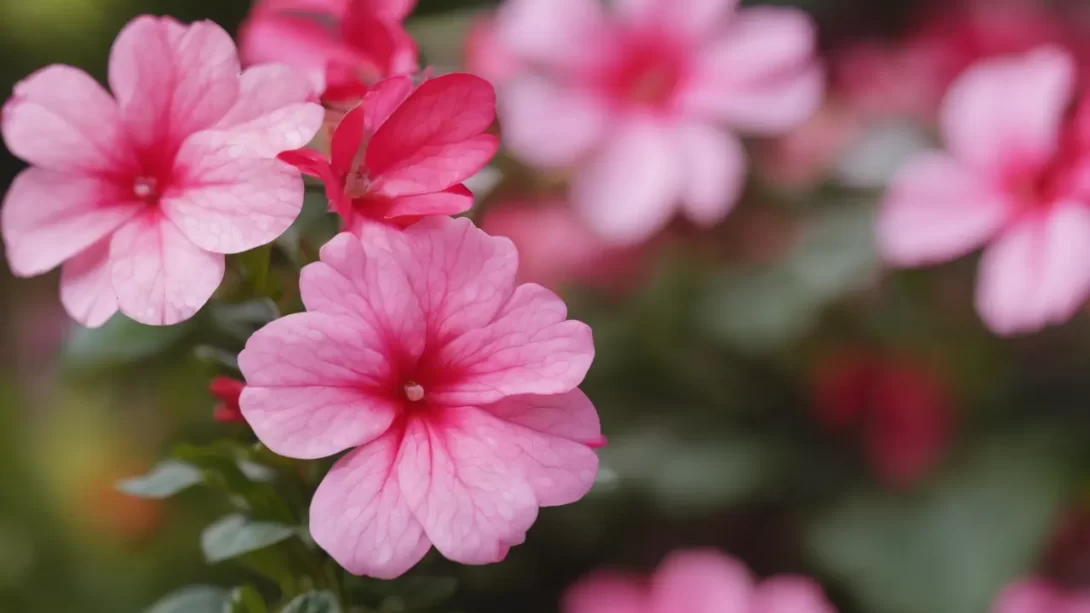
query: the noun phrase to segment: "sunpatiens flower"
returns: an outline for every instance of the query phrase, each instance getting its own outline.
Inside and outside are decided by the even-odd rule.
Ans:
[[[282,62],[306,71],[318,93],[330,101],[359,100],[370,85],[388,76],[410,74],[417,70],[417,46],[401,24],[415,6],[417,0],[259,0],[240,32],[240,44],[243,60],[248,64]]]
[[[394,77],[378,83],[365,95],[362,103],[347,114],[334,132],[329,159],[311,148],[282,153],[281,159],[324,181],[331,208],[344,218],[346,229],[360,234],[369,220],[404,228],[426,215],[454,215],[468,210],[473,204],[473,195],[462,183],[486,166],[498,148],[498,138],[485,132],[495,119],[495,95],[491,85],[478,77],[464,74],[450,74],[426,81],[415,90],[409,77]]]
[[[428,217],[379,246],[343,232],[321,249],[321,260],[303,269],[299,286],[307,310],[273,322],[252,336],[238,361],[248,383],[240,401],[243,414],[259,438],[272,450],[287,457],[318,458],[353,449],[337,462],[318,488],[310,509],[310,531],[315,540],[350,572],[384,578],[397,577],[418,562],[433,545],[449,559],[471,565],[503,560],[509,548],[522,542],[540,507],[576,502],[591,488],[599,462],[591,447],[602,444],[597,412],[578,387],[594,358],[591,331],[584,323],[567,320],[564,302],[539,285],[516,285],[517,254],[509,240],[487,236],[466,219]]]
[[[1090,613],[1090,592],[1081,592],[1069,591],[1056,584],[1043,579],[1029,578],[1014,582],[1003,590],[992,607],[991,613]]]
[[[942,109],[942,126],[949,151],[923,153],[898,174],[884,202],[878,224],[878,240],[885,257],[896,265],[915,266],[955,259],[987,243],[980,269],[975,305],[989,328],[1000,334],[1026,332],[1070,319],[1090,291],[1090,187],[1090,144],[1086,140],[1086,109],[1071,113],[1075,92],[1075,64],[1070,56],[1057,48],[1043,48],[1028,54],[985,62],[969,70],[952,87]]]
[[[8,150],[33,165],[14,180],[4,200],[0,223],[9,265],[15,274],[26,277],[43,273],[63,263],[60,297],[69,313],[86,326],[99,326],[118,310],[145,324],[172,324],[190,317],[206,303],[224,276],[225,254],[244,251],[272,241],[292,224],[302,205],[303,185],[297,170],[273,158],[279,151],[301,147],[318,131],[323,109],[311,102],[307,81],[283,65],[255,67],[241,74],[233,41],[220,27],[205,21],[186,26],[169,18],[139,17],[122,30],[110,56],[109,79],[114,99],[84,72],[64,65],[44,68],[16,85],[13,96],[3,108],[1,128]]]
[[[663,562],[649,582],[621,575],[604,573],[589,577],[569,590],[564,600],[563,613],[835,613],[834,608],[828,602],[819,586],[807,578],[794,576],[779,576],[757,582],[741,562],[714,551],[695,550],[674,553]]]
[[[227,377],[217,377],[209,384],[209,393],[219,401],[212,416],[217,422],[226,423],[245,423],[239,404],[242,392],[245,387],[243,382]]]
[[[500,84],[500,113],[506,145],[527,162],[543,167],[577,167],[572,182],[572,202],[590,227],[613,243],[635,243],[658,231],[679,211],[702,227],[721,222],[738,197],[745,181],[746,157],[738,139],[719,125],[754,134],[777,134],[801,123],[819,106],[823,91],[823,75],[814,57],[815,33],[810,19],[798,10],[766,7],[735,11],[735,0],[627,0],[615,3],[615,15],[608,20],[598,0],[508,0],[497,13],[492,36],[529,70]]]

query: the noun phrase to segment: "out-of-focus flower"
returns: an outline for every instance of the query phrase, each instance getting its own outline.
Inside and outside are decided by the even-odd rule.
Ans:
[[[465,44],[465,65],[468,70],[494,83],[501,83],[528,69],[516,54],[497,38],[495,15],[484,15],[476,20],[470,28]]]
[[[617,574],[602,573],[588,577],[571,588],[565,596],[562,608],[565,613],[833,613],[835,609],[827,600],[820,586],[806,577],[782,575],[758,582],[739,561],[715,551],[707,550],[675,552],[662,563],[650,581]]]
[[[598,418],[592,403],[578,388],[594,357],[591,329],[581,322],[567,320],[564,302],[540,285],[516,285],[517,253],[508,239],[489,237],[465,218],[427,217],[380,246],[344,232],[321,249],[321,261],[303,269],[299,286],[307,311],[276,320],[252,336],[238,361],[248,383],[241,399],[242,413],[263,443],[280,455],[299,458],[323,457],[354,449],[336,463],[319,487],[311,504],[310,527],[314,539],[350,572],[384,578],[398,577],[418,562],[433,545],[445,556],[466,565],[502,561],[511,546],[522,543],[541,506],[566,505],[581,498],[592,487],[599,461],[590,446],[603,444]]]
[[[819,106],[823,92],[823,73],[814,56],[814,26],[805,13],[792,9],[765,7],[735,11],[733,0],[634,0],[615,3],[612,16],[605,15],[599,0],[509,0],[499,9],[489,35],[527,70],[499,83],[500,112],[506,145],[527,163],[547,168],[576,167],[571,196],[574,207],[593,230],[614,244],[630,244],[642,241],[661,228],[679,211],[702,227],[721,222],[738,197],[745,181],[746,157],[738,138],[720,126],[755,134],[777,134],[801,123]]]
[[[824,357],[813,374],[813,405],[818,419],[830,430],[837,433],[861,431],[865,453],[884,482],[895,487],[908,486],[924,476],[940,460],[948,445],[952,431],[952,403],[949,391],[939,375],[925,363],[906,356],[889,356],[876,352],[859,349],[841,351]]]
[[[370,221],[404,228],[424,216],[458,214],[471,208],[474,196],[462,183],[486,166],[498,149],[498,138],[485,132],[495,119],[495,95],[492,85],[478,77],[466,74],[450,74],[427,81],[414,91],[409,77],[394,77],[381,82],[368,91],[361,104],[347,114],[334,132],[329,159],[311,148],[282,153],[279,158],[324,181],[331,208],[343,217],[346,229],[361,235]]]
[[[1014,582],[1002,591],[991,609],[991,613],[1090,613],[1090,592],[1078,592],[1066,590],[1060,586],[1046,580],[1037,578],[1027,578]]]
[[[985,62],[967,71],[952,87],[942,109],[942,125],[948,152],[928,152],[914,159],[898,174],[882,206],[877,227],[880,248],[888,262],[903,266],[919,266],[957,258],[983,245],[987,245],[981,264],[976,297],[977,310],[988,327],[1000,334],[1024,333],[1069,320],[1090,292],[1090,268],[1080,264],[1090,258],[1090,144],[1083,129],[1090,106],[1071,112],[1075,94],[1075,65],[1070,55],[1057,48],[1047,47],[1022,55]]]
[[[786,135],[770,142],[760,150],[760,162],[763,172],[780,184],[795,187],[809,187],[826,178],[847,151],[863,134],[864,124],[854,111],[841,104],[828,101],[803,125]]]
[[[6,145],[15,155],[33,164],[14,180],[4,200],[0,222],[9,265],[15,274],[26,277],[43,273],[63,263],[60,298],[71,316],[87,326],[99,326],[118,310],[143,324],[174,324],[192,316],[206,303],[223,278],[226,253],[237,253],[270,242],[290,226],[302,207],[303,184],[297,170],[275,159],[277,153],[303,145],[318,131],[323,109],[313,102],[306,81],[287,66],[267,65],[240,72],[234,43],[220,27],[207,21],[186,26],[170,18],[139,17],[124,28],[116,40],[110,57],[109,80],[115,99],[85,73],[69,66],[48,66],[19,83],[3,108],[0,125]]]
[[[242,60],[248,64],[279,62],[290,64],[306,71],[317,93],[330,102],[359,100],[369,86],[388,76],[412,74],[417,70],[417,46],[401,24],[415,6],[417,0],[260,0],[239,32]]]
[[[582,283],[613,288],[618,288],[630,283],[641,269],[646,247],[616,247],[607,243],[581,223],[570,207],[562,202],[505,202],[490,208],[481,227],[490,234],[509,238],[514,242],[520,257],[519,281],[538,283],[555,289],[568,283]]]
[[[215,377],[209,385],[209,393],[219,401],[214,410],[213,417],[216,421],[223,423],[245,423],[239,404],[240,397],[245,386],[243,382],[236,379],[225,377]]]

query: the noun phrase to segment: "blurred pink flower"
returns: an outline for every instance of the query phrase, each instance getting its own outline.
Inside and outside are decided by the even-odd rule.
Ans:
[[[945,453],[953,430],[951,393],[940,376],[927,364],[907,356],[889,356],[863,349],[841,351],[823,357],[813,375],[812,397],[817,418],[830,430],[836,433],[860,431],[866,456],[884,482],[894,487],[905,487],[924,477]]]
[[[712,550],[693,550],[674,553],[663,562],[648,583],[628,576],[606,573],[593,575],[572,587],[565,596],[562,609],[566,613],[833,613],[835,609],[826,599],[819,585],[804,577],[782,575],[758,582],[739,561]]]
[[[486,132],[495,119],[495,95],[492,85],[478,77],[466,74],[450,74],[426,81],[414,91],[411,80],[404,76],[384,80],[369,90],[359,105],[345,115],[333,134],[329,159],[315,150],[303,149],[282,153],[279,158],[324,181],[331,208],[344,218],[346,229],[361,234],[369,220],[404,228],[427,215],[454,215],[468,210],[473,205],[473,194],[461,183],[486,166],[498,148],[498,138]]]
[[[209,393],[219,401],[212,415],[215,421],[223,423],[245,423],[239,404],[240,398],[245,385],[242,381],[227,377],[215,377],[209,386]]]
[[[991,613],[1090,613],[1090,592],[1075,592],[1066,590],[1059,586],[1043,579],[1027,578],[1013,583],[1002,591],[991,609]]]
[[[863,134],[865,125],[856,112],[840,104],[828,101],[805,123],[785,136],[772,140],[760,149],[760,165],[763,172],[779,183],[791,187],[809,187],[826,178],[845,153]]]
[[[886,259],[897,266],[918,266],[954,259],[987,244],[981,264],[975,306],[986,324],[999,335],[1029,332],[1068,320],[1080,307],[1090,289],[1090,267],[1083,265],[1090,257],[1090,149],[1086,131],[1077,128],[1086,120],[1086,109],[1070,114],[1075,98],[1075,65],[1070,55],[1056,48],[1047,47],[1022,55],[984,62],[967,71],[952,87],[942,108],[942,126],[949,152],[928,152],[908,163],[895,179],[881,209],[878,224],[878,242]]]
[[[542,286],[515,283],[518,255],[509,240],[488,236],[465,218],[429,217],[391,237],[386,247],[364,242],[350,233],[340,234],[321,249],[321,261],[303,269],[299,288],[308,311],[276,320],[252,336],[238,361],[248,383],[241,399],[241,410],[259,438],[276,453],[295,458],[321,458],[354,449],[337,462],[318,488],[311,505],[310,530],[315,540],[350,572],[382,578],[397,577],[416,564],[433,545],[447,558],[470,565],[502,561],[510,547],[522,543],[540,507],[576,502],[591,488],[599,463],[590,446],[602,444],[598,415],[590,401],[578,388],[594,357],[591,331],[584,323],[567,320],[564,302]]]
[[[239,33],[242,58],[248,64],[279,62],[290,64],[306,71],[316,91],[329,101],[359,100],[370,85],[388,76],[410,74],[417,70],[417,46],[401,24],[415,6],[417,0],[259,0]]]
[[[292,224],[302,205],[303,184],[297,171],[274,158],[278,152],[302,146],[318,131],[323,109],[312,101],[307,81],[282,64],[254,67],[241,74],[234,44],[221,27],[206,21],[186,26],[170,18],[139,17],[124,28],[113,45],[108,78],[116,100],[85,73],[69,66],[48,66],[19,83],[3,108],[1,128],[6,145],[15,155],[33,164],[13,181],[0,212],[0,225],[12,271],[19,276],[39,275],[63,263],[60,298],[71,316],[87,326],[100,326],[117,310],[145,324],[173,324],[191,317],[206,303],[224,276],[225,254],[245,251],[272,241]]]
[[[593,230],[614,244],[638,243],[660,229],[679,211],[702,227],[721,222],[738,198],[745,180],[746,156],[737,137],[719,125],[754,134],[779,134],[804,121],[821,103],[824,76],[814,57],[815,33],[811,20],[799,10],[769,7],[735,10],[735,0],[626,0],[615,4],[614,14],[607,17],[599,0],[507,0],[495,17],[493,40],[528,70],[499,83],[501,121],[506,145],[526,162],[543,167],[577,167],[572,183],[572,204]]]

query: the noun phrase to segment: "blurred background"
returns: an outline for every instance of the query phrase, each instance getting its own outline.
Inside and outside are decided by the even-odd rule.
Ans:
[[[535,175],[507,157],[496,163],[484,226],[519,243],[527,276],[563,289],[573,314],[595,329],[598,357],[584,388],[599,408],[608,438],[598,484],[585,501],[569,507],[545,510],[525,543],[502,564],[471,569],[433,560],[430,570],[459,579],[460,589],[446,610],[479,613],[555,611],[562,590],[594,568],[607,567],[647,573],[669,550],[711,545],[744,559],[759,575],[796,571],[816,577],[845,613],[984,613],[1004,583],[1034,573],[1074,586],[1090,587],[1090,322],[1085,311],[1064,326],[1016,339],[999,339],[983,328],[972,308],[974,258],[922,271],[883,271],[873,249],[873,210],[893,169],[909,154],[935,141],[934,112],[949,81],[973,61],[1051,40],[1090,47],[1090,11],[1080,2],[1025,1],[1010,13],[998,3],[951,0],[798,0],[819,23],[830,80],[828,101],[808,124],[784,138],[749,143],[754,172],[741,203],[722,226],[702,232],[678,223],[644,245],[616,252],[581,234],[560,205],[556,177]],[[226,427],[212,420],[215,401],[207,391],[215,349],[244,341],[214,312],[169,329],[143,328],[118,318],[95,332],[71,324],[58,302],[56,274],[18,282],[0,265],[0,611],[47,613],[123,613],[141,611],[165,592],[193,582],[230,586],[249,577],[232,565],[205,565],[198,545],[201,529],[226,511],[222,502],[193,490],[166,502],[129,497],[114,490],[117,479],[145,472],[175,443],[220,438]],[[73,63],[103,80],[111,41],[126,22],[142,12],[214,20],[234,33],[251,8],[245,0],[0,0],[0,91],[47,63]],[[443,71],[458,68],[474,17],[495,4],[462,0],[422,0],[407,25],[421,46],[422,62]],[[6,186],[23,166],[5,150],[0,155],[0,186]]]

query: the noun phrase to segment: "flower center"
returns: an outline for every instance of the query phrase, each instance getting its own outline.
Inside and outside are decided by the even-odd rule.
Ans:
[[[410,380],[404,384],[403,389],[406,398],[411,402],[420,402],[424,397],[425,391],[422,385]]]
[[[619,100],[642,107],[661,108],[666,107],[674,97],[682,78],[682,60],[680,54],[669,41],[655,39],[637,40],[632,43],[615,66],[612,81],[613,94]]]
[[[135,179],[132,187],[133,193],[138,199],[150,202],[156,201],[159,197],[159,182],[155,177],[147,176],[140,176]]]
[[[367,177],[364,169],[361,168],[348,174],[345,181],[345,196],[350,199],[354,199],[361,198],[367,195],[370,185],[369,177]]]

